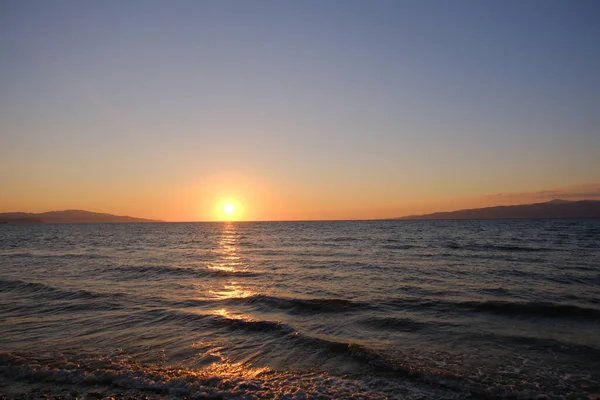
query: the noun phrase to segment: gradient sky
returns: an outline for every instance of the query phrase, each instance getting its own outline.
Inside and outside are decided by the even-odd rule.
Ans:
[[[571,198],[600,196],[600,1],[442,1],[119,1],[5,1],[0,2],[0,211],[43,211],[73,208],[169,220],[218,220],[217,206],[228,199],[237,202],[240,219],[333,219],[378,218],[483,205],[516,203],[551,193]]]

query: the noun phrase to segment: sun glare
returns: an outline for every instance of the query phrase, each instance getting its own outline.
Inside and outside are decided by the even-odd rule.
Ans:
[[[235,211],[235,207],[234,205],[230,203],[226,203],[223,207],[223,212],[227,215],[232,215]]]
[[[243,206],[237,199],[229,197],[231,198],[225,198],[221,200],[216,202],[214,210],[214,216],[215,220],[220,221],[237,221],[243,218],[245,208]]]

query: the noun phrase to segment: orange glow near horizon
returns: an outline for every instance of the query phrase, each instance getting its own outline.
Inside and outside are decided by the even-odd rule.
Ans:
[[[97,2],[91,10],[83,1],[33,6],[22,0],[0,3],[0,64],[0,213],[39,213],[78,210],[170,222],[225,222],[383,219],[464,209],[562,200],[600,199],[600,111],[598,74],[600,25],[591,17],[600,13],[598,2],[564,2],[558,7],[536,8],[474,1],[436,7],[386,0],[375,6],[364,1],[343,9],[318,2],[242,3],[233,8],[226,2],[190,2],[173,7],[141,1],[122,8],[117,1]],[[460,55],[450,50],[460,43]],[[430,29],[432,20],[443,24]]]
[[[216,210],[214,219],[221,221],[238,221],[242,219],[243,215],[243,208],[241,203],[237,199],[227,198],[219,201]]]
[[[467,191],[465,187],[452,192],[451,187],[422,188],[418,190],[408,190],[402,185],[381,188],[373,186],[366,190],[356,182],[340,182],[329,187],[299,180],[286,179],[265,173],[238,170],[213,173],[208,178],[201,174],[195,175],[186,180],[167,182],[159,187],[136,184],[119,186],[114,191],[102,186],[85,186],[85,191],[71,186],[64,188],[57,184],[52,187],[40,185],[30,192],[21,193],[17,190],[4,192],[0,199],[0,212],[42,212],[75,209],[162,220],[167,222],[220,221],[251,221],[377,219],[481,207],[542,202],[554,199],[600,199],[600,183],[585,183],[567,186],[541,186],[532,191],[518,189],[493,192],[493,188]]]

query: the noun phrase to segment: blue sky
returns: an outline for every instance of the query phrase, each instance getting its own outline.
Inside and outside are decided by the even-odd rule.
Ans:
[[[88,208],[111,212],[135,213],[168,219],[210,219],[210,203],[221,197],[234,197],[246,204],[248,218],[362,218],[418,210],[418,204],[495,193],[548,189],[600,182],[600,3],[591,1],[103,1],[3,1],[0,8],[0,186],[11,189],[0,200],[0,211]]]

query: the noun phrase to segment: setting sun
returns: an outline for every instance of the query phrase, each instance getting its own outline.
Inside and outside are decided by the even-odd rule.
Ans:
[[[0,0],[0,371],[0,398],[120,398],[125,390],[128,398],[409,398],[561,398],[600,399],[600,44],[600,0],[405,1],[235,1],[128,1],[96,1],[91,7],[84,1]]]
[[[215,204],[214,212],[215,212],[214,216],[215,220],[220,221],[237,221],[243,218],[244,212],[244,208],[240,202],[236,199],[229,197],[222,199]]]
[[[232,215],[235,211],[235,207],[234,205],[230,203],[226,203],[223,207],[223,212],[227,215]]]

